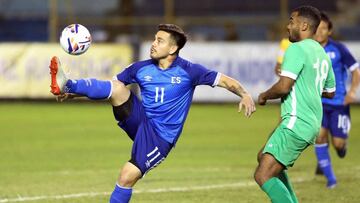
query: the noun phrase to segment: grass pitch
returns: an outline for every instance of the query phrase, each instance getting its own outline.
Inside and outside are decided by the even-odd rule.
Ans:
[[[103,103],[11,103],[0,103],[0,202],[20,202],[55,203],[66,202],[77,203],[108,202],[109,195],[112,191],[120,168],[130,157],[131,141],[117,126],[113,118],[111,106]],[[178,203],[220,203],[271,202],[254,182],[252,177],[256,164],[256,154],[278,121],[279,107],[275,105],[260,107],[250,120],[237,113],[237,105],[232,105],[193,105],[191,109],[182,134],[176,146],[163,163],[151,172],[135,186],[132,202],[151,203],[165,202]],[[323,177],[314,177],[315,159],[313,147],[309,147],[288,172],[300,202],[349,203],[359,202],[360,170],[360,106],[352,106],[352,125],[348,155],[345,159],[339,159],[331,148],[332,160],[339,186],[332,190],[325,189],[326,182]]]

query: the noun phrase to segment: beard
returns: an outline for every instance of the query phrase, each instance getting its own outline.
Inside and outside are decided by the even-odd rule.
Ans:
[[[167,57],[159,56],[155,54],[150,53],[150,58],[154,60],[159,60],[165,58]]]
[[[156,53],[156,51],[151,48],[150,51],[150,58],[154,60],[159,60],[159,58]]]
[[[150,58],[154,60],[160,60],[165,58],[169,55],[165,54],[162,54],[156,51],[150,51]]]
[[[292,32],[289,31],[289,41],[293,43],[293,42],[297,42],[300,41],[300,35],[299,30],[292,30]]]

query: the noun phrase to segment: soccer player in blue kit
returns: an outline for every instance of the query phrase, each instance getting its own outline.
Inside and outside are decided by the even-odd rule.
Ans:
[[[336,88],[335,97],[332,99],[322,98],[323,108],[323,116],[321,129],[315,145],[315,151],[318,162],[318,166],[316,174],[323,174],[327,179],[327,188],[335,188],[337,181],[332,168],[328,147],[329,140],[328,135],[331,134],[332,138],[332,143],[337,152],[338,156],[341,158],[345,157],[347,148],[347,140],[350,128],[350,109],[349,105],[354,102],[356,93],[360,79],[360,74],[359,65],[344,44],[335,41],[329,38],[332,33],[332,23],[328,16],[323,11],[321,14],[321,22],[317,30],[316,39],[324,48],[331,60],[336,80]],[[346,87],[348,72],[351,72],[352,77],[349,91],[346,90]]]
[[[183,30],[178,26],[171,24],[160,24],[151,47],[150,54],[151,59],[133,63],[110,81],[106,81],[94,79],[84,79],[74,80],[68,79],[61,68],[60,61],[55,55],[50,62],[51,85],[51,91],[60,101],[79,96],[84,96],[93,100],[108,99],[113,107],[113,114],[119,125],[133,141],[131,158],[122,168],[114,190],[110,198],[110,203],[129,203],[132,193],[132,188],[141,177],[164,160],[179,138],[192,101],[192,96],[197,85],[219,86],[227,89],[240,97],[239,110],[245,109],[245,116],[250,117],[255,110],[255,105],[250,95],[238,81],[218,72],[212,71],[198,64],[194,64],[178,56],[180,49],[185,45],[187,38]],[[136,82],[140,87],[142,100],[141,101],[125,86]]]

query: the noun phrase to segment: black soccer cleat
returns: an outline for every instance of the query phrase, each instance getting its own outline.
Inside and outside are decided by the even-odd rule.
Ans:
[[[342,148],[344,149],[336,150],[337,154],[340,158],[344,158],[346,156],[347,148],[346,147]]]
[[[315,175],[324,175],[323,172],[319,166],[318,164],[315,171]]]

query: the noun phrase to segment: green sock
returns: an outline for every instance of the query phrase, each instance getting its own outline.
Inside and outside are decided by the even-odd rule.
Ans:
[[[283,170],[282,173],[281,171],[278,177],[283,183],[288,190],[291,196],[293,203],[298,203],[298,200],[294,191],[291,184],[286,172],[286,171]]]
[[[270,198],[272,202],[273,203],[293,203],[293,201],[289,192],[285,185],[276,177],[273,177],[264,183],[261,187],[261,188]]]

